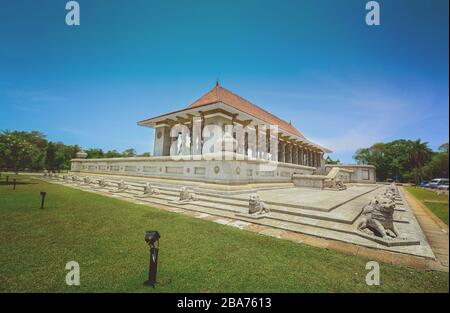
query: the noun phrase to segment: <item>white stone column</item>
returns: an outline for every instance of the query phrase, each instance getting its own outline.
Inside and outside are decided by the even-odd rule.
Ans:
[[[270,135],[269,143],[269,147],[271,156],[271,161],[277,162],[278,160],[279,155],[278,136],[277,134],[270,133],[270,129],[269,131]]]
[[[170,155],[171,138],[170,135],[170,126],[166,124],[160,124],[155,127],[154,149],[153,154],[155,156],[166,156]]]
[[[297,151],[297,164],[300,165],[302,164],[301,153],[301,145],[299,145]]]
[[[286,146],[286,153],[285,162],[288,163],[292,163],[292,145],[291,143],[287,143]]]
[[[285,142],[283,141],[279,141],[279,160],[277,161],[282,162],[284,163],[285,161]]]
[[[323,155],[324,155],[322,151],[320,154],[320,168],[321,168],[323,169],[325,164]]]
[[[304,146],[300,146],[300,154],[299,152],[300,158],[300,165],[305,165],[305,153]]]
[[[202,117],[196,116],[192,119],[193,125],[193,129],[192,134],[193,140],[191,144],[192,144],[192,151],[193,159],[196,160],[201,160],[202,150]]]
[[[298,147],[297,145],[293,145],[292,158],[292,163],[294,164],[298,164]]]

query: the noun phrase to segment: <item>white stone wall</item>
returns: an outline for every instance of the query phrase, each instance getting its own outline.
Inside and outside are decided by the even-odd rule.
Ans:
[[[327,174],[333,167],[337,167],[354,171],[350,175],[350,182],[361,183],[376,183],[376,167],[372,165],[347,164],[340,164],[336,165],[332,164],[327,164],[329,165],[325,165],[325,170]]]
[[[243,184],[257,182],[291,182],[293,173],[309,175],[313,173],[316,168],[298,165],[282,163],[274,163],[270,165],[275,170],[267,170],[266,164],[259,160],[213,160],[209,161],[203,160],[181,160],[175,161],[170,157],[165,156],[161,157],[146,157],[124,158],[100,159],[76,159],[72,160],[72,171],[76,172],[93,173],[103,173],[160,178],[177,178],[185,180],[191,180],[227,184]]]

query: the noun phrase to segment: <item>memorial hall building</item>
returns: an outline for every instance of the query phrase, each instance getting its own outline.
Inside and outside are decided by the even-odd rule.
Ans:
[[[278,182],[292,182],[293,175],[325,175],[328,170],[324,163],[324,154],[332,151],[307,139],[294,125],[224,88],[217,83],[215,87],[191,104],[184,108],[139,121],[138,125],[155,129],[153,156],[149,157],[115,158],[111,159],[86,159],[82,157],[72,160],[72,171],[80,171],[126,175],[181,179],[226,184],[240,184]],[[369,182],[375,181],[373,167],[359,166],[353,176],[354,178],[365,176]],[[214,127],[222,132],[221,137],[213,137],[217,131],[210,132],[208,127]],[[215,147],[219,146],[224,149],[206,149],[208,142]],[[242,128],[242,132],[228,131]],[[354,169],[347,169],[349,173]]]

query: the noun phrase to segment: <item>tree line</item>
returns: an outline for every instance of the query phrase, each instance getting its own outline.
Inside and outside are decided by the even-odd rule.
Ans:
[[[420,139],[416,140],[405,140],[401,139],[385,143],[377,143],[368,148],[362,148],[357,150],[353,157],[359,164],[370,164],[376,166],[377,180],[382,181],[389,179],[405,182],[418,182],[435,178],[449,178],[449,161],[448,157],[449,151],[449,143],[441,144],[437,151],[433,151],[429,147],[427,142],[422,142]]]
[[[376,166],[377,179],[383,181],[390,179],[407,182],[417,182],[434,178],[449,178],[448,162],[449,144],[445,143],[439,147],[438,151],[432,151],[429,147],[427,142],[407,140],[402,139],[384,143],[377,143],[368,148],[362,148],[357,150],[353,157],[359,164],[371,164]],[[45,169],[57,171],[70,169],[70,162],[81,149],[78,145],[67,145],[61,142],[48,141],[43,133],[36,131],[5,131],[0,132],[0,169],[6,169],[16,171],[39,171]],[[114,150],[104,151],[98,148],[86,149],[87,158],[111,158],[145,156],[150,156],[149,152],[138,155],[135,150],[131,148],[121,152]],[[326,160],[326,164],[340,164],[339,160],[332,160],[329,156]]]
[[[39,171],[45,169],[55,171],[66,170],[70,169],[70,160],[76,157],[76,153],[82,150],[78,145],[67,145],[61,142],[56,142],[48,141],[45,134],[37,131],[25,132],[27,131],[4,131],[0,132],[0,169],[12,170],[17,173],[20,171]],[[148,152],[138,155],[135,150],[131,148],[124,151],[122,153],[115,150],[105,151],[98,148],[94,148],[85,150],[89,158],[107,158],[120,157],[151,156]]]

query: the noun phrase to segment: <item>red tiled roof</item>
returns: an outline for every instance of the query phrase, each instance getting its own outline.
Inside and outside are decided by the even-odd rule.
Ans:
[[[264,121],[272,125],[276,125],[291,134],[304,138],[304,136],[294,127],[289,123],[279,118],[256,105],[224,88],[220,86],[216,86],[185,109],[189,109],[199,107],[213,103],[222,102],[239,110]]]

